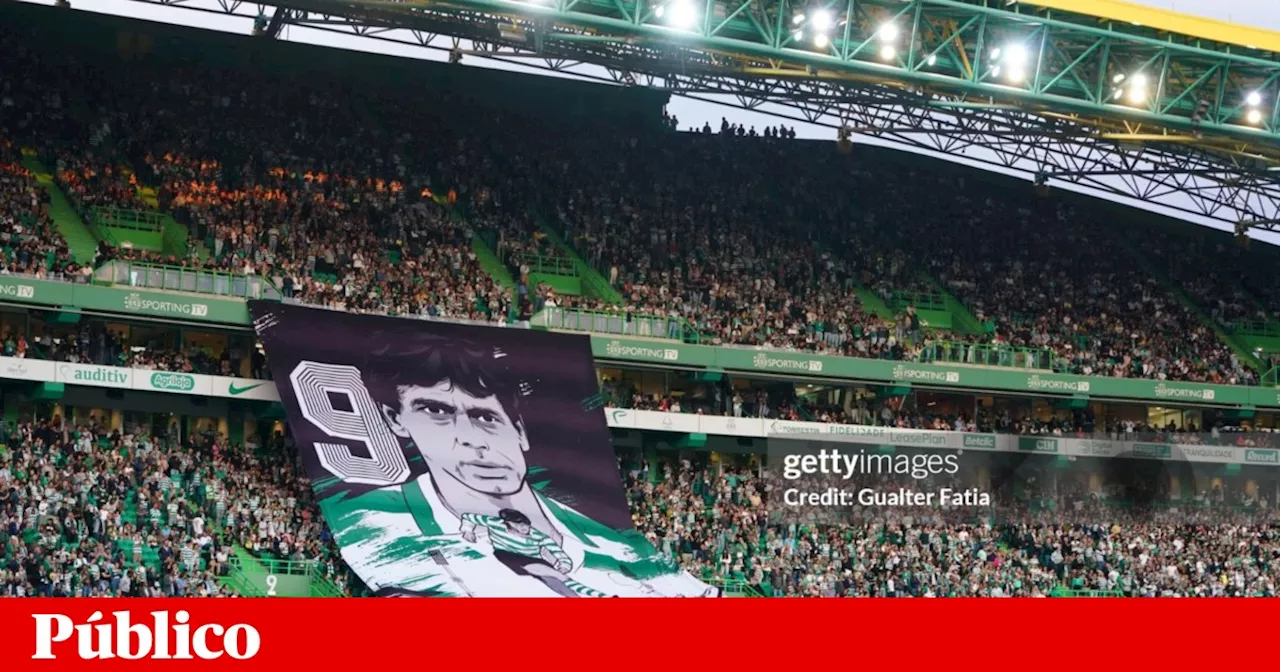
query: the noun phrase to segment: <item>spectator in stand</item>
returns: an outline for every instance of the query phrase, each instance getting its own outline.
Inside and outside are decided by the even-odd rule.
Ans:
[[[111,332],[101,322],[85,322],[75,329],[51,330],[28,339],[28,334],[16,333],[7,326],[0,328],[0,346],[5,357],[28,358],[155,370],[227,376],[237,376],[238,364],[226,350],[217,356],[198,347],[189,347],[182,351],[171,349],[155,342],[139,345],[129,345],[117,334]],[[269,379],[259,353],[251,364],[258,365],[253,370],[263,379]]]
[[[1080,438],[1106,437],[1117,440],[1167,442],[1181,444],[1228,445],[1280,448],[1280,432],[1263,427],[1243,427],[1216,422],[1203,428],[1193,423],[1181,427],[1176,423],[1154,426],[1145,422],[1124,421],[1116,417],[1097,418],[1091,408],[1061,411],[1049,416],[1023,417],[1007,409],[978,408],[975,412],[935,412],[933,406],[919,406],[913,397],[858,398],[848,410],[838,405],[816,403],[797,395],[796,389],[773,385],[768,388],[700,390],[698,394],[669,395],[637,393],[624,383],[605,377],[602,381],[602,392],[606,406],[665,412],[760,418],[929,430],[1054,436]]]
[[[49,198],[47,193],[39,187],[34,174],[21,163],[21,154],[13,142],[0,131],[0,273],[15,273],[44,278],[75,277],[80,270],[70,259],[66,243],[49,216]]]
[[[1058,368],[1079,374],[1248,385],[1257,383],[1257,377],[1197,316],[1131,259],[1099,251],[1124,249],[1115,230],[1095,223],[1063,203],[1041,199],[974,198],[970,192],[982,193],[962,178],[914,175],[905,183],[915,190],[957,194],[944,205],[912,196],[888,199],[906,226],[899,228],[895,247],[911,250],[910,258],[927,260],[927,269],[982,319],[992,323],[996,343],[1049,349],[1057,356]],[[971,230],[990,226],[993,235],[953,235],[957,221],[970,223]]]
[[[611,126],[564,128],[441,93],[420,94],[316,77],[288,80],[268,74],[151,62],[120,64],[94,62],[15,31],[0,36],[7,66],[0,74],[0,272],[83,279],[48,212],[49,197],[21,162],[20,146],[35,147],[75,206],[149,209],[138,187],[156,186],[158,205],[190,228],[191,255],[180,260],[141,250],[101,249],[99,262],[119,257],[269,277],[290,300],[354,311],[525,324],[546,307],[579,307],[672,318],[714,343],[895,359],[918,359],[930,340],[966,340],[1049,350],[1063,370],[1096,375],[1253,384],[1257,377],[1171,294],[1122,253],[1121,239],[1088,213],[937,172],[860,161],[794,141],[795,129],[748,129],[722,120],[720,133],[678,134],[674,116],[652,135]],[[1037,524],[1018,528],[955,520],[923,520],[913,525],[778,526],[764,514],[768,485],[758,466],[665,461],[625,469],[636,526],[691,571],[796,595],[1044,595],[1063,585],[1145,595],[1275,595],[1280,539],[1275,526],[1240,524],[1220,508],[1200,527],[1141,521],[1113,510],[1107,524]],[[58,418],[7,426],[0,458],[0,595],[220,595],[233,548],[318,563],[322,574],[356,594],[287,443],[275,437],[268,446],[234,446],[217,436],[178,437],[106,430],[96,419],[74,426]],[[1275,448],[1277,436],[1232,428],[1156,427],[1081,414],[1042,419],[992,412],[936,414],[896,398],[841,406],[815,404],[790,393],[726,389],[707,400],[619,391],[610,395],[642,409],[903,427],[1061,436],[1092,434]],[[230,371],[228,358],[125,343],[91,326],[60,336],[0,333],[5,355],[207,373]],[[1220,321],[1277,316],[1277,291],[1264,272],[1241,281],[1188,265],[1186,290]],[[542,228],[554,229],[621,294],[622,305],[560,294],[532,279],[529,255],[566,260]],[[934,278],[992,327],[989,334],[967,337],[928,329],[910,301],[935,291]],[[516,285],[502,288],[483,268],[473,246],[475,236],[490,241]],[[1144,255],[1206,258],[1203,251],[1151,235],[1138,244]],[[1204,503],[1254,507],[1241,493],[1212,493]],[[904,313],[885,320],[859,298],[869,294]],[[255,353],[251,369],[263,376],[266,363]]]
[[[1044,597],[1061,588],[1104,591],[1131,596],[1276,596],[1280,577],[1280,526],[1259,523],[1241,524],[1232,521],[1231,506],[1257,506],[1251,498],[1212,497],[1202,500],[1204,524],[1188,524],[1136,516],[1086,493],[1063,491],[1057,497],[1076,504],[1077,521],[1049,520],[1032,525],[992,524],[921,515],[909,526],[888,521],[819,526],[774,524],[766,507],[770,489],[758,466],[720,461],[663,460],[652,470],[649,461],[622,464],[636,526],[655,546],[696,575],[715,582],[749,586],[767,594],[810,597],[855,596],[902,597]]]
[[[90,152],[76,153],[67,149],[59,149],[55,160],[57,184],[84,218],[88,218],[92,209],[96,207],[116,208],[130,210],[147,210],[151,207],[141,198],[135,176],[119,166],[99,160]]]
[[[584,307],[666,319],[664,337],[692,337],[713,343],[908,360],[933,358],[935,341],[962,341],[1039,349],[1052,355],[1038,365],[1081,374],[1256,385],[1258,375],[1188,309],[1131,261],[1097,251],[1122,249],[1114,233],[1069,206],[952,176],[879,163],[873,166],[803,142],[779,142],[786,129],[758,134],[724,123],[720,134],[686,134],[618,128],[565,128],[435,92],[428,98],[397,89],[361,87],[362,106],[347,105],[353,86],[339,79],[286,80],[260,72],[233,72],[148,62],[124,69],[32,47],[9,35],[16,67],[2,75],[20,137],[62,162],[69,187],[81,202],[135,205],[134,177],[158,188],[158,201],[192,231],[191,258],[174,260],[138,251],[114,251],[126,257],[191,265],[269,278],[294,300],[348,310],[498,322],[531,317],[548,307]],[[617,289],[623,303],[561,295],[528,276],[528,255],[564,258],[542,235],[543,226],[556,230]],[[933,329],[905,304],[934,290],[933,277],[990,325],[990,333],[962,336]],[[474,235],[490,241],[513,271],[514,287],[503,287],[483,269],[471,246]],[[861,305],[868,291],[903,313],[890,317]],[[760,166],[786,168],[784,180]]]
[[[282,444],[261,451],[252,446],[227,446],[224,440],[204,435],[184,445],[169,437],[107,431],[94,419],[76,428],[57,418],[46,422],[17,424],[4,427],[0,461],[0,596],[227,596],[231,592],[218,579],[227,574],[233,545],[284,559],[316,561],[320,574],[345,587],[349,582],[328,532],[316,514],[310,487]]]
[[[1219,323],[1229,328],[1240,322],[1271,322],[1280,320],[1280,290],[1274,281],[1273,269],[1280,263],[1280,259],[1273,246],[1259,243],[1256,247],[1247,244],[1247,239],[1230,242],[1225,234],[1214,235],[1197,227],[1192,229],[1178,223],[1161,223],[1169,232],[1168,237],[1152,237],[1126,229],[1130,244],[1141,250],[1142,254],[1153,262],[1153,267],[1165,273]]]

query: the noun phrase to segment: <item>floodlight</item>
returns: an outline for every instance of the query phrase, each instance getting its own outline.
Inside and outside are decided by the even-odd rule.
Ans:
[[[667,4],[670,8],[667,14],[667,21],[673,27],[684,30],[690,29],[697,23],[697,10],[693,2],[689,0],[672,0]]]
[[[1027,53],[1025,47],[1020,44],[1014,44],[1005,49],[1002,62],[1011,68],[1024,66],[1027,61]]]
[[[817,9],[812,12],[810,16],[810,24],[818,31],[825,31],[831,28],[832,24],[832,17],[829,11],[824,9]]]

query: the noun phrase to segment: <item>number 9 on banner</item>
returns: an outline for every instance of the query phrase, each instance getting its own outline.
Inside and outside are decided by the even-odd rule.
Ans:
[[[276,588],[278,584],[278,577],[272,573],[266,576],[265,582],[267,589],[266,596],[271,597],[276,597],[277,593]]]
[[[364,385],[359,370],[352,366],[302,361],[291,371],[290,380],[302,416],[331,437],[359,442],[366,447],[369,457],[355,455],[349,447],[343,444],[316,442],[314,446],[322,466],[344,482],[380,486],[400,483],[408,478],[410,470],[399,441],[387,426],[376,404]],[[346,397],[351,410],[335,409],[332,400],[334,395]]]

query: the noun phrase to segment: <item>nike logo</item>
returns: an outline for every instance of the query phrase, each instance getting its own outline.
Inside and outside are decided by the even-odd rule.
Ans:
[[[259,383],[242,387],[239,387],[233,382],[229,384],[228,391],[231,396],[237,396],[254,389],[263,385],[265,383]]]

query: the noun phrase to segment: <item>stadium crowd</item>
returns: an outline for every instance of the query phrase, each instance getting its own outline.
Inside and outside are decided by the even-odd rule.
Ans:
[[[143,62],[120,67],[38,49],[11,35],[8,49],[22,66],[4,74],[5,96],[16,116],[6,130],[56,165],[59,181],[77,204],[142,209],[136,186],[154,185],[160,207],[189,227],[191,255],[180,260],[134,249],[121,256],[267,276],[295,300],[345,309],[492,321],[529,317],[548,304],[681,318],[709,342],[828,352],[870,357],[916,360],[926,339],[967,340],[1050,349],[1058,369],[1086,374],[1255,385],[1258,375],[1172,294],[1129,260],[1098,251],[1114,247],[1116,235],[1082,209],[996,188],[973,178],[906,166],[870,165],[776,132],[673,133],[659,129],[603,129],[583,143],[582,129],[543,124],[529,113],[502,111],[436,92],[430,97],[372,86],[360,87],[361,105],[346,105],[357,85],[338,78],[293,80],[267,74]],[[541,231],[544,226],[557,232],[616,289],[622,303],[557,294],[527,277],[531,257],[568,259]],[[918,314],[904,310],[912,298],[935,291],[931,275],[990,327],[978,336],[924,330]],[[508,289],[484,271],[471,242],[475,235],[493,242],[517,284]],[[900,311],[893,318],[862,305],[860,286]],[[1187,246],[1169,238],[1171,253],[1184,254]],[[758,166],[784,168],[786,180]]]
[[[663,458],[650,474],[648,463],[623,467],[635,524],[657,546],[698,576],[740,589],[743,584],[770,594],[805,596],[1044,596],[1064,587],[1138,595],[1274,595],[1280,551],[1280,528],[1253,523],[1236,525],[1164,523],[1109,510],[1089,524],[1040,523],[1017,526],[969,521],[870,522],[832,526],[774,523],[766,506],[771,490],[760,466]],[[76,428],[54,420],[6,426],[0,461],[0,596],[224,596],[233,592],[224,584],[234,544],[274,558],[317,561],[324,575],[355,593],[360,585],[344,571],[306,484],[285,445],[231,446],[209,435],[180,444],[172,438],[105,431],[95,420]],[[1197,503],[1266,506],[1266,502],[1203,492]]]
[[[807,597],[856,596],[899,597],[1046,597],[1065,590],[1129,596],[1275,596],[1280,579],[1280,526],[1274,525],[1265,497],[1243,498],[1212,489],[1198,494],[1191,505],[1202,511],[1171,520],[1119,507],[1105,506],[1094,497],[1065,487],[1059,499],[1079,504],[1071,516],[1059,514],[1014,521],[992,514],[921,512],[912,520],[866,520],[835,525],[777,520],[779,506],[769,509],[769,498],[778,493],[761,466],[669,459],[652,466],[647,461],[624,466],[635,526],[656,546],[697,576],[755,594]]]
[[[176,372],[229,376],[240,376],[241,364],[227,348],[215,353],[198,346],[174,348],[157,339],[144,339],[132,344],[121,334],[110,330],[102,321],[86,321],[74,327],[48,325],[39,333],[29,334],[8,324],[0,328],[0,352],[3,356]],[[261,354],[250,357],[252,377],[268,378]]]
[[[523,112],[495,110],[439,91],[422,94],[329,80],[150,62],[115,65],[49,47],[15,31],[1,31],[0,112],[0,272],[84,279],[49,214],[50,199],[19,151],[31,147],[75,208],[151,209],[139,188],[154,187],[158,206],[190,231],[188,255],[105,248],[97,260],[133,259],[269,277],[290,300],[352,311],[504,322],[556,305],[680,319],[709,342],[894,359],[918,359],[928,340],[964,340],[1048,349],[1064,371],[1097,375],[1256,385],[1258,376],[1165,286],[1118,249],[1155,261],[1202,307],[1221,322],[1280,316],[1276,291],[1245,251],[1232,251],[1243,280],[1203,272],[1205,246],[1152,231],[1118,235],[1083,206],[1025,196],[967,177],[901,165],[869,164],[796,139],[794,131],[729,126],[687,134],[658,130],[560,128]],[[659,548],[699,575],[791,595],[1046,595],[1063,586],[1140,595],[1275,595],[1280,528],[1252,523],[1167,524],[1114,512],[1092,524],[1039,523],[1010,527],[968,520],[831,526],[779,525],[766,514],[769,486],[759,467],[668,460],[623,469],[636,525]],[[0,461],[0,595],[223,595],[234,546],[279,558],[315,561],[338,587],[356,593],[287,445],[233,446],[216,436],[191,439],[108,431],[96,420],[78,427],[57,419],[5,426]],[[1152,434],[1170,429],[1077,417],[1038,421],[1004,413],[936,415],[891,402],[851,409],[729,393],[712,409],[681,408],[680,399],[631,397],[634,407],[907,427],[1037,434]],[[58,337],[0,334],[5,354],[224,375],[236,369],[230,355],[126,343],[91,324]],[[621,300],[565,296],[532,279],[536,263],[576,264],[548,230],[599,272]],[[927,329],[910,303],[942,287],[990,328],[979,337]],[[1268,437],[1174,427],[1189,440],[1277,445]],[[476,240],[487,241],[516,282],[507,288],[483,266]],[[896,313],[891,319],[862,300],[861,288]]]
[[[18,273],[39,277],[59,277],[76,274],[80,270],[70,259],[67,245],[49,215],[49,195],[39,184],[33,172],[23,164],[20,150],[0,126],[0,274]]]
[[[316,561],[320,573],[344,591],[348,575],[316,510],[311,490],[278,437],[266,446],[235,446],[208,434],[182,443],[173,436],[152,436],[139,429],[131,432],[107,431],[96,418],[76,427],[56,417],[51,420],[5,425],[0,435],[0,596],[230,596],[234,591],[225,584],[235,544],[262,557]]]
[[[795,387],[774,384],[767,388],[712,389],[709,394],[642,394],[617,381],[604,376],[601,387],[605,406],[652,411],[886,427],[901,429],[1034,435],[1076,438],[1108,438],[1117,440],[1169,442],[1185,444],[1232,445],[1243,447],[1280,448],[1280,433],[1261,426],[1241,425],[1225,418],[1210,419],[1203,427],[1192,421],[1182,424],[1169,420],[1162,425],[1112,414],[1099,418],[1092,407],[1037,415],[1028,406],[1024,412],[1006,407],[979,406],[972,412],[923,402],[916,395],[858,398],[848,409],[841,405],[817,402],[802,396]],[[963,402],[972,405],[972,398]]]
[[[831,526],[775,523],[767,506],[772,489],[760,464],[734,465],[724,456],[714,461],[663,459],[654,464],[623,464],[635,524],[658,547],[702,578],[774,594],[804,596],[994,596],[1047,595],[1065,587],[1133,595],[1274,595],[1280,554],[1280,528],[1251,521],[1237,525],[1166,523],[1109,509],[1093,511],[1089,524],[1042,522],[1016,525],[966,520],[902,523],[879,521]],[[269,557],[317,561],[324,576],[358,594],[359,581],[347,576],[289,448],[276,436],[268,446],[233,446],[209,434],[180,443],[174,437],[105,431],[95,418],[77,428],[56,419],[4,427],[0,463],[0,596],[47,595],[223,596],[232,592],[224,583],[233,544]],[[1266,507],[1265,495],[1255,500],[1206,491],[1196,504]]]
[[[1280,318],[1280,293],[1273,278],[1273,271],[1280,259],[1269,246],[1259,245],[1257,250],[1241,241],[1232,243],[1222,236],[1206,236],[1203,232],[1170,222],[1168,239],[1130,235],[1131,243],[1150,261],[1155,272],[1163,273],[1185,291],[1200,306],[1221,324],[1230,329],[1239,323],[1275,321]]]

